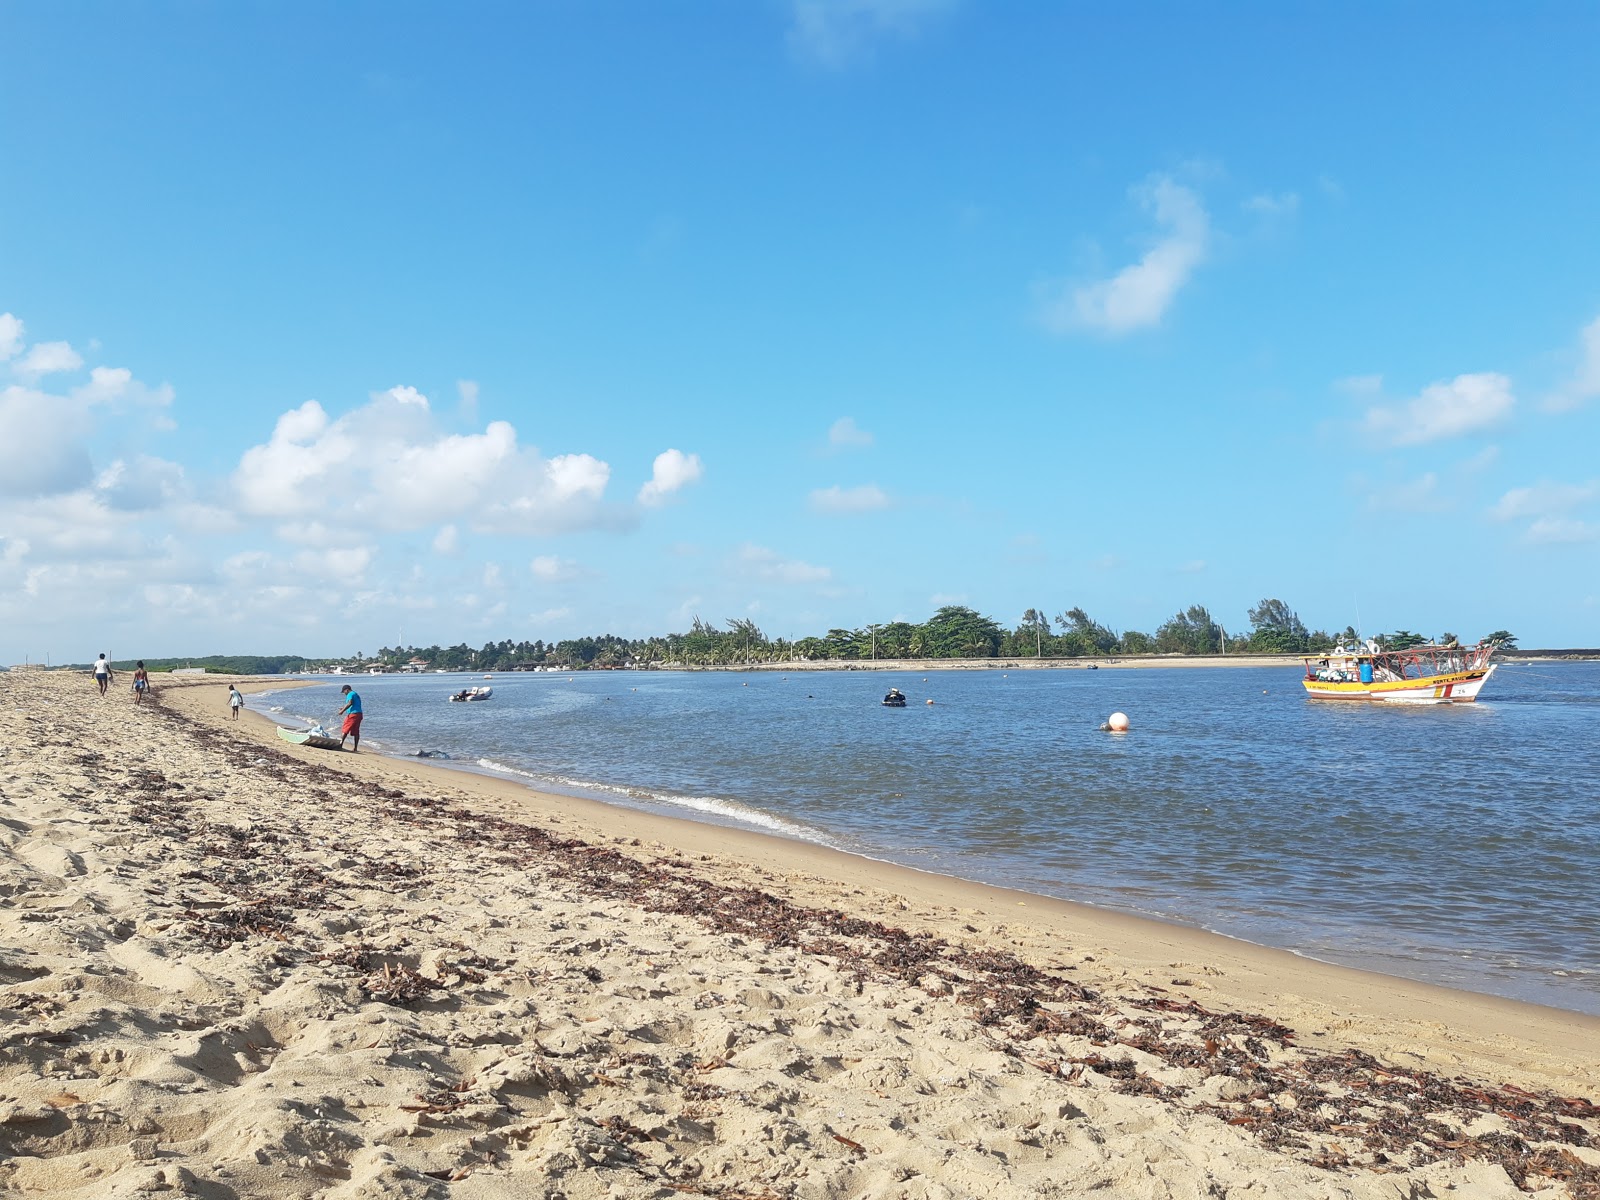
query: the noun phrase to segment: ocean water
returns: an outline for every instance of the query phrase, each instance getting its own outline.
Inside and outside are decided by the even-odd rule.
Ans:
[[[1600,663],[1501,665],[1477,705],[1409,707],[1307,701],[1295,670],[1282,668],[778,673],[604,673],[497,675],[490,702],[447,704],[451,691],[486,681],[468,676],[361,677],[367,745],[395,754],[443,750],[456,764],[619,805],[619,829],[632,807],[759,830],[948,874],[1175,921],[1334,962],[1596,1014],[1600,1007]],[[332,715],[342,679],[250,699],[286,725]],[[1132,728],[1121,736],[1097,730],[1112,710],[1128,713]],[[909,695],[908,709],[883,709],[878,701],[891,684]]]

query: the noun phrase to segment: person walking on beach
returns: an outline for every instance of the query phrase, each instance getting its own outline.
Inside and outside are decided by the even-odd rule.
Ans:
[[[138,660],[133,677],[133,687],[136,704],[142,703],[146,694],[150,689],[149,677],[143,660]]]
[[[360,730],[363,714],[362,702],[358,694],[348,685],[343,685],[341,692],[346,698],[345,704],[338,714],[344,716],[339,747],[343,748],[345,740],[353,736],[352,752],[359,752]]]
[[[236,721],[239,719],[239,714],[244,702],[243,697],[232,683],[230,683],[228,701],[232,719]]]
[[[102,652],[93,667],[93,675],[98,686],[101,696],[105,696],[114,676],[105,654]]]

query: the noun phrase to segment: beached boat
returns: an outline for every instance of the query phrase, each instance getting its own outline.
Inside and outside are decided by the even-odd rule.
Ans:
[[[1390,651],[1381,649],[1371,640],[1353,651],[1341,645],[1325,655],[1304,656],[1306,674],[1302,684],[1311,698],[1427,704],[1474,702],[1495,669],[1492,658],[1497,646],[1485,642],[1469,648],[1458,645],[1421,645]]]
[[[339,739],[309,731],[294,730],[279,726],[277,732],[281,739],[294,744],[309,746],[322,749],[337,750],[342,748]]]
[[[489,699],[492,694],[493,688],[488,686],[476,686],[451,694],[449,698],[450,702],[475,701],[481,701]]]

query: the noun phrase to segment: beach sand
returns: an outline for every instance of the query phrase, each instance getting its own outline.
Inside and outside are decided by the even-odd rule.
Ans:
[[[1419,1197],[1600,1196],[1600,1020],[1338,968],[1190,930],[873,863],[802,844],[610,808],[418,762],[287,747],[263,719],[226,720],[225,685],[158,680],[157,704],[135,707],[121,690],[104,699],[79,675],[0,676],[0,1192],[24,1196],[121,1197],[168,1191],[206,1197],[725,1197]]]

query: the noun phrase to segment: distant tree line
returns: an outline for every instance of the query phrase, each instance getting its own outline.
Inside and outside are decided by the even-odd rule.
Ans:
[[[1076,606],[1051,617],[1045,609],[1028,608],[1012,629],[967,607],[947,604],[922,623],[895,621],[845,628],[792,640],[767,636],[752,619],[735,617],[721,625],[695,618],[686,632],[632,639],[605,635],[546,642],[490,642],[475,650],[464,643],[449,647],[382,647],[373,660],[358,654],[351,662],[401,668],[414,660],[430,669],[492,671],[541,666],[569,670],[659,665],[724,666],[791,661],[842,661],[1011,658],[1071,659],[1128,655],[1305,654],[1326,652],[1340,643],[1353,648],[1363,640],[1352,626],[1335,632],[1309,629],[1285,602],[1269,597],[1248,611],[1248,629],[1228,632],[1202,605],[1192,605],[1174,614],[1152,632],[1113,629]],[[1374,639],[1384,648],[1397,649],[1429,641],[1422,635],[1400,629]],[[1488,639],[1512,647],[1517,639],[1502,629]],[[1443,644],[1457,639],[1448,631],[1437,639]]]
[[[211,674],[240,675],[268,675],[303,669],[308,661],[303,655],[274,655],[262,656],[240,655],[215,655],[189,658],[147,658],[143,660],[147,670],[153,673],[163,673],[178,669],[202,669]],[[132,671],[138,659],[113,660],[112,669],[118,671]],[[91,669],[89,664],[81,664],[83,670]]]
[[[1052,617],[1044,609],[1028,608],[1012,629],[965,606],[945,605],[922,623],[895,621],[838,629],[798,639],[769,638],[752,619],[734,618],[721,625],[695,618],[687,632],[632,639],[605,634],[557,641],[491,641],[476,649],[467,644],[383,647],[370,659],[361,651],[345,659],[314,659],[293,655],[145,659],[150,672],[197,667],[216,674],[265,675],[337,665],[363,670],[376,666],[391,670],[502,671],[542,667],[565,670],[608,669],[635,666],[725,666],[792,661],[840,661],[1013,658],[1067,659],[1145,655],[1247,655],[1324,653],[1340,643],[1352,648],[1363,640],[1352,626],[1339,631],[1309,630],[1287,603],[1270,597],[1248,611],[1248,629],[1227,632],[1201,604],[1180,610],[1150,633],[1134,630],[1116,631],[1075,606]],[[1429,641],[1425,635],[1402,629],[1374,638],[1383,649],[1402,649]],[[1518,639],[1499,629],[1485,639],[1510,649]],[[131,671],[135,660],[117,660],[113,669]],[[1444,645],[1457,639],[1447,631],[1435,639]]]

